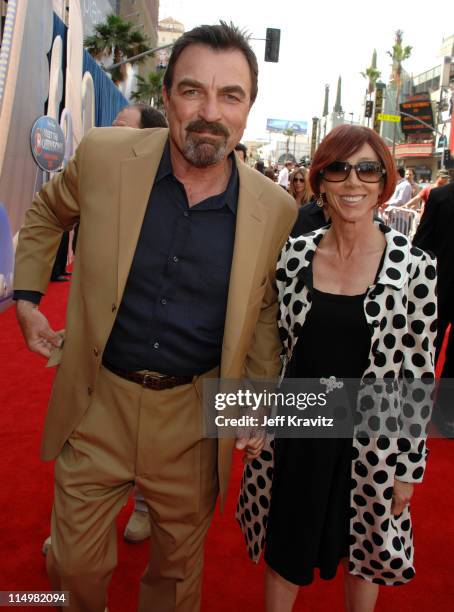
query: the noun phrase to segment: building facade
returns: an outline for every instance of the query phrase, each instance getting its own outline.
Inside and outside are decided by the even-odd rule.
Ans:
[[[154,48],[158,46],[158,26],[159,0],[119,0],[119,15],[125,20],[133,23],[136,29],[146,36],[149,42],[150,48]],[[156,56],[154,54],[149,56],[142,62],[134,66],[134,72],[144,78],[151,72],[155,70],[158,63]]]
[[[454,91],[454,35],[443,40],[438,61],[432,68],[412,77],[410,91],[405,97],[403,101],[417,100],[418,96],[426,97],[430,104],[432,112],[431,114],[434,131],[427,130],[418,134],[404,136],[403,141],[396,146],[395,157],[399,164],[414,168],[417,177],[426,180],[430,180],[438,169],[446,165],[445,152],[449,150],[449,144],[452,139],[452,134]],[[454,147],[452,147],[452,154],[454,157]]]
[[[118,14],[119,6],[119,0],[79,0],[80,10],[82,20],[84,37],[93,34],[93,29],[95,25],[105,20],[106,16],[111,13]],[[54,13],[68,26],[69,20],[69,13],[71,0],[52,0]]]
[[[172,45],[184,32],[184,25],[171,17],[160,20],[158,26],[158,46]],[[158,52],[159,62],[161,67],[166,67],[171,53],[171,47]]]
[[[401,96],[396,106],[396,85],[391,82],[383,87],[383,103],[381,109],[375,109],[375,120],[371,122],[392,150],[394,141],[394,155],[397,165],[413,168],[418,179],[424,181],[430,181],[434,179],[436,171],[446,165],[445,151],[451,150],[451,154],[454,158],[454,131],[452,130],[454,93],[454,34],[442,40],[439,57],[434,59],[431,67],[417,75],[410,75],[403,70]],[[386,115],[399,115],[402,110],[415,118],[419,115],[418,110],[423,104],[427,110],[421,119],[428,123],[432,128],[426,126],[408,116],[402,116],[399,123],[376,119],[379,113]],[[405,129],[405,123],[414,129]]]

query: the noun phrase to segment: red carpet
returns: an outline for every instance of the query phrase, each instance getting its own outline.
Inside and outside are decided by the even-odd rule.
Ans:
[[[41,549],[42,542],[49,532],[49,520],[52,501],[52,464],[40,462],[38,457],[41,431],[54,370],[46,370],[41,359],[29,353],[22,340],[11,309],[0,315],[1,342],[0,347],[0,464],[2,469],[0,538],[2,554],[0,560],[0,590],[48,590],[48,586]],[[382,590],[376,611],[398,612],[447,612],[453,610],[454,592],[454,489],[453,485],[454,441],[432,440],[430,460],[424,484],[417,488],[413,505],[417,577],[407,586]],[[241,535],[233,517],[241,469],[240,457],[238,453],[227,507],[223,517],[217,513],[207,541],[203,604],[203,612],[230,612],[234,610],[257,612],[263,610],[262,586],[263,565],[256,567],[247,558]],[[146,563],[147,545],[126,545],[120,537],[129,513],[128,507],[121,514],[118,521],[119,563],[111,585],[109,607],[111,612],[131,612],[136,609],[139,577]],[[317,582],[300,594],[296,610],[311,612],[332,612],[342,610],[342,582],[339,578],[330,582]],[[68,287],[68,283],[52,285],[41,307],[56,329],[64,326],[64,308]]]

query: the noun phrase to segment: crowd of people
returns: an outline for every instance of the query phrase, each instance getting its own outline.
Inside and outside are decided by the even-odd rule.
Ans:
[[[381,586],[402,585],[414,577],[414,554],[409,503],[424,474],[427,454],[425,431],[414,423],[431,408],[425,404],[399,412],[395,433],[325,439],[301,437],[272,439],[253,428],[239,432],[236,439],[204,437],[202,429],[205,379],[253,380],[300,379],[378,381],[433,381],[444,332],[452,319],[452,240],[448,237],[454,213],[453,184],[426,190],[427,206],[414,242],[382,221],[380,212],[388,206],[413,205],[418,194],[410,173],[396,167],[386,143],[369,127],[346,125],[333,129],[320,144],[309,168],[286,161],[278,172],[257,161],[253,169],[241,138],[258,91],[258,65],[247,39],[238,28],[223,23],[187,31],[174,44],[163,82],[165,117],[136,104],[120,112],[112,127],[91,131],[81,142],[72,161],[36,195],[18,239],[14,293],[18,319],[28,348],[58,366],[46,422],[42,451],[43,459],[55,459],[55,493],[46,561],[53,590],[70,592],[69,611],[105,612],[108,585],[116,562],[115,519],[135,484],[137,504],[124,536],[131,542],[151,537],[150,560],[141,582],[139,611],[197,612],[200,608],[204,542],[218,495],[225,504],[234,447],[244,452],[245,469],[237,512],[250,556],[257,560],[263,548],[266,565],[265,598],[267,612],[291,612],[299,589],[312,583],[315,572],[329,581],[343,568],[346,611],[373,612]],[[48,283],[62,232],[79,227],[65,331],[55,331],[38,306]],[[437,315],[435,254],[439,259],[441,298]],[[451,373],[454,349],[450,342],[445,367]],[[376,401],[386,401],[385,389]]]

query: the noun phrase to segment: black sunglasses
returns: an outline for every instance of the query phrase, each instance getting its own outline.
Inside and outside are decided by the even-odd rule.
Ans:
[[[293,182],[300,182],[304,183],[306,181],[302,178],[299,178],[297,177],[293,179]]]
[[[356,164],[351,164],[347,162],[335,161],[330,164],[325,168],[320,171],[320,175],[328,182],[344,182],[349,176],[352,169],[354,169],[359,180],[366,183],[377,183],[382,179],[386,172],[381,163],[377,161],[363,161]]]

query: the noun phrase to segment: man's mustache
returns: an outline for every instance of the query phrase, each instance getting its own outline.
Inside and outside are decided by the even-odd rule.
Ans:
[[[222,124],[218,122],[208,122],[204,120],[200,119],[189,123],[186,129],[187,132],[204,133],[210,133],[214,135],[224,136],[227,139],[230,135],[229,130]]]

